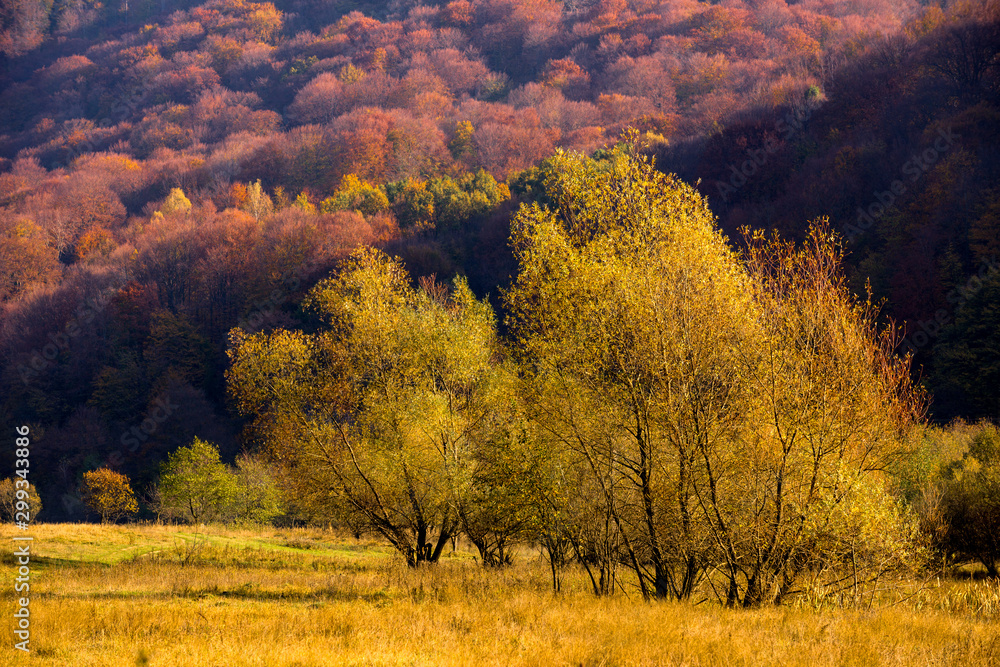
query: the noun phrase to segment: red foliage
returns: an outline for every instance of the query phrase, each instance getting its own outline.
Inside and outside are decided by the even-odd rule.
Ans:
[[[672,110],[676,104],[676,94],[669,72],[664,68],[660,59],[649,56],[635,58],[624,56],[608,67],[605,73],[607,90],[622,95],[650,100],[654,107],[662,113]]]
[[[192,102],[205,90],[219,85],[220,79],[216,71],[208,67],[204,67],[193,64],[189,64],[178,68],[165,71],[153,77],[149,82],[149,90],[151,94],[165,100],[186,103]]]
[[[515,121],[509,124],[486,122],[476,128],[473,137],[478,164],[498,179],[503,180],[511,172],[524,169],[536,163],[551,153],[554,146],[554,135],[542,128],[537,112],[533,109],[526,109],[515,114]]]
[[[336,148],[335,159],[341,177],[351,172],[364,180],[379,182],[410,176],[427,175],[434,165],[449,159],[445,136],[441,130],[428,121],[415,118],[402,111],[388,112],[372,108],[359,108],[340,117],[330,127]]]
[[[465,93],[472,93],[488,74],[488,70],[484,64],[476,60],[470,59],[456,48],[434,49],[428,53],[417,53],[410,59],[410,68],[422,68],[432,73],[444,81],[449,91],[454,95]]]

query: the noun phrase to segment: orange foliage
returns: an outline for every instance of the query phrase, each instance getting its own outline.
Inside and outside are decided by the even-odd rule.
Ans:
[[[112,234],[102,227],[95,227],[83,234],[77,242],[75,246],[75,255],[78,261],[82,261],[94,256],[105,256],[109,254],[118,246]]]
[[[452,0],[443,7],[440,16],[442,23],[453,26],[462,27],[469,25],[473,19],[473,8],[471,4],[468,0]]]
[[[699,14],[694,21],[695,27],[692,34],[707,53],[712,54],[738,47],[740,36],[747,28],[748,11],[716,5]]]
[[[230,185],[226,202],[226,208],[240,209],[244,208],[248,199],[248,192],[245,184],[237,182]]]
[[[586,71],[571,59],[565,58],[557,60],[549,61],[542,73],[541,78],[542,83],[558,89],[567,89],[579,91],[589,86],[590,78]]]
[[[554,136],[541,127],[540,120],[535,109],[526,109],[515,114],[516,121],[510,124],[487,122],[477,126],[472,136],[479,165],[499,180],[505,179],[508,174],[531,166],[551,153],[554,146]]]
[[[620,18],[627,8],[627,4],[626,0],[599,0],[591,7],[589,21],[599,30],[606,30],[620,26]]]
[[[0,216],[0,302],[11,299],[26,291],[34,285],[43,284],[53,281],[59,276],[59,265],[56,251],[46,243],[44,232],[30,220],[11,216]]]

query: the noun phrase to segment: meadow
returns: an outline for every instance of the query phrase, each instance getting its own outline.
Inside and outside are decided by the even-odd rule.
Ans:
[[[567,571],[561,593],[553,594],[548,566],[536,551],[523,550],[511,568],[484,570],[461,544],[438,564],[412,569],[383,544],[321,529],[259,529],[150,525],[42,524],[32,526],[31,654],[15,651],[11,613],[15,570],[11,549],[5,547],[1,567],[7,620],[1,630],[3,665],[201,665],[759,665],[1000,665],[1000,586],[978,579],[934,579],[907,587],[908,595],[887,594],[857,607],[800,603],[751,611],[726,609],[716,603],[642,602],[637,594],[598,598],[590,592],[583,571]],[[8,546],[18,530],[4,526],[0,535]]]

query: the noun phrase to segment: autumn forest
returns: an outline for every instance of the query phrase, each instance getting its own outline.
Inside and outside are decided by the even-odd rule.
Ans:
[[[463,539],[480,564],[503,569],[529,545],[545,557],[545,586],[558,593],[574,571],[587,592],[754,608],[796,600],[874,600],[889,577],[909,580],[964,564],[992,580],[1000,576],[1000,268],[1000,4],[994,0],[395,0],[384,2],[325,0],[7,0],[0,9],[0,423],[31,427],[32,505],[48,521],[145,519],[185,524],[324,526],[380,540],[410,568],[439,561]],[[0,512],[15,501],[12,480],[0,481]],[[13,471],[15,454],[4,448],[0,464]]]

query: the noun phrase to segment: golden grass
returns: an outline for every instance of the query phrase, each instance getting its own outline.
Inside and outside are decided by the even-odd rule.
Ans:
[[[32,528],[37,556],[32,565],[32,654],[14,651],[10,610],[0,632],[0,665],[306,665],[860,665],[1000,665],[1000,588],[983,582],[950,582],[895,605],[863,610],[783,607],[752,611],[728,610],[714,604],[645,603],[622,596],[598,600],[587,592],[581,573],[570,573],[563,595],[551,594],[545,564],[525,553],[516,567],[483,572],[467,553],[457,552],[435,567],[410,570],[383,545],[316,530],[250,530],[156,526],[41,525]],[[7,601],[13,596],[14,567],[7,548],[0,571]],[[15,531],[4,527],[0,534],[8,546]]]

